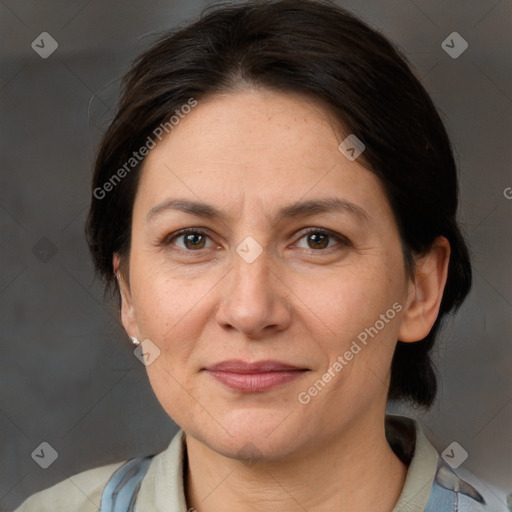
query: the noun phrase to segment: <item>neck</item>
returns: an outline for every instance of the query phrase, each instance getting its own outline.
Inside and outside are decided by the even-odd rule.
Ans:
[[[295,456],[282,461],[259,461],[253,465],[221,455],[194,438],[186,436],[187,458],[185,493],[189,510],[200,512],[253,512],[267,509],[293,511],[323,512],[335,510],[342,512],[358,510],[378,510],[384,512],[391,512],[399,497],[406,478],[407,468],[392,451],[385,437],[384,422],[377,423],[373,422],[358,423],[334,439],[330,438],[324,443],[318,443]]]

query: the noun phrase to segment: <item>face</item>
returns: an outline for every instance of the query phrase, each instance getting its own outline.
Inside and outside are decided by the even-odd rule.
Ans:
[[[202,100],[146,157],[133,209],[132,238],[128,278],[123,286],[122,320],[129,335],[151,340],[161,353],[147,368],[152,388],[164,409],[187,433],[218,452],[234,458],[249,443],[256,446],[260,456],[272,459],[299,453],[319,443],[328,443],[370,417],[383,417],[390,374],[391,361],[403,316],[408,287],[399,235],[393,215],[379,180],[356,160],[350,162],[338,148],[344,137],[325,107],[303,97],[264,90],[243,90]],[[270,360],[269,366],[243,366]]]

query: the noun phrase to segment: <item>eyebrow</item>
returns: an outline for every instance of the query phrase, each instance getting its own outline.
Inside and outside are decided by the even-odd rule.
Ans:
[[[311,216],[317,214],[333,212],[333,211],[347,213],[365,222],[369,222],[370,217],[366,211],[358,205],[337,197],[329,197],[327,198],[315,199],[304,201],[298,201],[281,208],[276,215],[277,220]],[[159,214],[166,211],[172,210],[179,211],[200,217],[225,222],[229,220],[228,215],[219,209],[212,205],[202,202],[183,199],[169,199],[153,207],[147,214],[146,221],[149,221]]]

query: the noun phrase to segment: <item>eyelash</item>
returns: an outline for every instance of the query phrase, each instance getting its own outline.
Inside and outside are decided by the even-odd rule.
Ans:
[[[332,239],[334,239],[339,243],[334,246],[323,249],[301,249],[313,253],[325,253],[339,246],[347,247],[352,245],[351,241],[345,236],[323,228],[318,228],[312,227],[303,232],[297,241],[298,241],[310,234],[320,234],[328,236]],[[192,228],[186,228],[172,234],[164,238],[161,245],[166,246],[172,245],[172,242],[185,235],[191,233],[205,236],[211,239],[207,231],[201,228]],[[180,248],[177,249],[188,254],[199,253],[205,249],[192,250]]]

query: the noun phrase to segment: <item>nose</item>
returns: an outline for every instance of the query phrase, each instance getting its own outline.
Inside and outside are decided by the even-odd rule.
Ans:
[[[217,322],[225,329],[235,330],[252,339],[259,339],[284,330],[290,325],[291,315],[289,299],[291,292],[280,275],[278,277],[279,267],[273,263],[273,257],[264,250],[252,263],[247,261],[236,252],[233,258],[233,265],[227,276],[225,285],[222,289],[220,303],[217,313]]]

